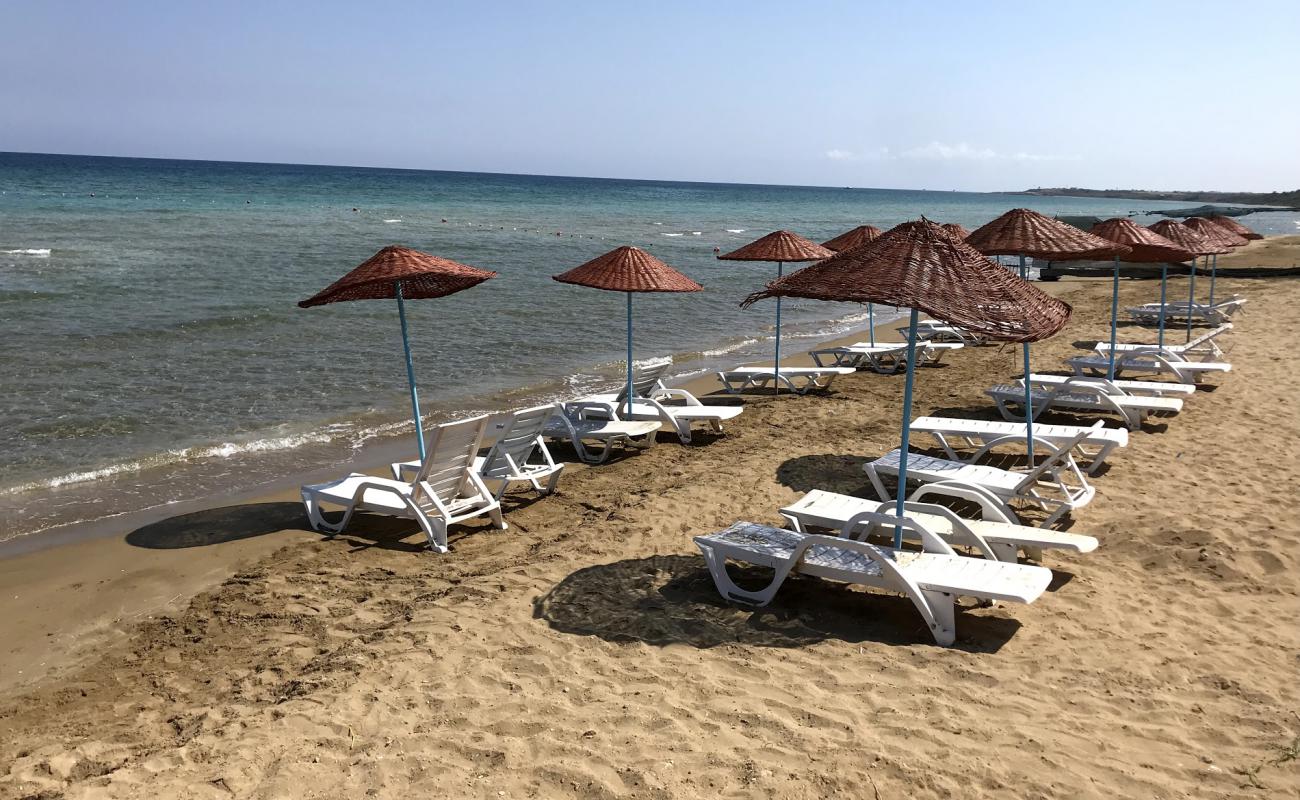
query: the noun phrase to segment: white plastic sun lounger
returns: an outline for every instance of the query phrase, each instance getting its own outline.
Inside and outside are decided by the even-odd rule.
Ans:
[[[901,525],[921,542],[922,552],[899,550],[843,537],[804,534],[741,521],[722,531],[695,538],[720,594],[727,600],[761,607],[770,603],[791,572],[906,594],[921,614],[938,645],[951,646],[956,640],[955,597],[968,596],[984,601],[1033,602],[1046,590],[1052,579],[1051,571],[1043,567],[959,556],[945,541],[914,519],[870,512],[858,515],[844,527],[848,532],[860,524]],[[730,577],[725,563],[729,560],[771,568],[776,572],[770,584],[757,592],[740,588]],[[983,544],[972,533],[972,545]]]
[[[1185,301],[1166,303],[1163,309],[1163,315],[1166,323],[1177,320],[1187,320],[1190,315],[1194,322],[1201,322],[1217,325],[1229,322],[1236,313],[1242,310],[1246,302],[1245,298],[1237,297],[1212,305],[1195,303],[1189,304]],[[1126,309],[1127,313],[1133,321],[1144,324],[1158,324],[1162,315],[1162,309],[1159,303],[1154,303]]]
[[[1115,349],[1118,354],[1152,351],[1167,355],[1175,355],[1185,360],[1222,361],[1227,351],[1216,341],[1219,337],[1233,329],[1233,323],[1225,323],[1183,344],[1175,344],[1168,342],[1162,346],[1157,343],[1117,343]],[[1099,354],[1108,355],[1111,349],[1109,342],[1099,341],[1094,348]]]
[[[904,502],[905,515],[916,520],[950,544],[959,545],[969,541],[960,529],[965,528],[987,541],[996,559],[1015,564],[1021,549],[1034,558],[1039,558],[1042,550],[1057,549],[1078,553],[1092,552],[1098,545],[1097,538],[1079,534],[1025,526],[1004,518],[996,507],[986,504],[985,508],[993,514],[992,519],[972,520],[956,517],[949,508],[932,504]],[[894,501],[878,501],[821,490],[813,490],[779,511],[797,532],[807,532],[810,527],[841,531],[849,521],[862,512],[894,513]],[[886,536],[893,536],[893,528],[879,528],[872,526],[856,539],[871,533]],[[914,531],[904,529],[905,535]]]
[[[1181,355],[1162,352],[1153,348],[1149,350],[1138,350],[1116,354],[1115,371],[1116,376],[1126,373],[1149,374],[1169,374],[1181,383],[1191,385],[1201,383],[1205,376],[1216,373],[1221,374],[1231,372],[1231,364],[1226,362],[1202,361],[1192,361]],[[1084,376],[1108,374],[1109,355],[1099,354],[1091,356],[1079,356],[1068,358],[1067,362],[1077,375]]]
[[[336,534],[344,531],[356,510],[363,510],[416,520],[428,539],[431,549],[443,553],[447,552],[447,528],[451,523],[487,515],[499,529],[506,529],[499,503],[472,467],[481,443],[488,417],[479,417],[437,426],[427,442],[426,457],[410,482],[355,473],[329,483],[302,486],[301,495],[311,526],[316,530]],[[339,524],[329,523],[323,516],[323,505],[341,506],[345,512]]]
[[[705,405],[686,390],[666,387],[660,381],[671,361],[653,364],[633,371],[633,402],[629,413],[626,400],[626,388],[622,392],[597,394],[565,404],[566,411],[577,414],[583,419],[597,419],[631,421],[644,420],[658,420],[664,428],[676,432],[683,445],[692,442],[692,425],[703,423],[716,433],[722,433],[722,423],[740,415],[744,409],[738,406]]]
[[[820,391],[828,389],[835,377],[855,373],[854,368],[821,366],[813,367],[795,367],[782,365],[776,374],[772,368],[738,366],[726,371],[719,371],[717,375],[726,392],[732,394],[770,387],[774,382],[798,394],[806,394],[811,391]]]
[[[862,342],[851,345],[809,351],[817,365],[826,366],[860,368],[865,366],[880,374],[893,374],[904,368],[906,364],[907,343],[889,342],[879,342],[875,345]],[[916,350],[918,366],[939,364],[944,354],[965,347],[960,343],[918,342]]]
[[[985,508],[997,508],[1005,519],[1017,519],[1008,502],[1024,500],[1052,513],[1040,525],[1046,528],[1063,516],[1088,504],[1096,493],[1070,454],[1089,434],[1085,431],[1060,446],[1025,473],[912,453],[908,456],[908,480],[924,484],[908,498],[916,502],[931,493],[977,501]],[[862,465],[881,501],[891,499],[880,476],[898,476],[901,450],[895,449],[880,458]],[[1092,428],[1098,428],[1103,424],[1099,421]]]
[[[1131,380],[1109,380],[1103,377],[1067,376],[1038,373],[1029,373],[1030,383],[1036,387],[1050,390],[1060,386],[1073,386],[1085,384],[1104,387],[1112,394],[1153,397],[1172,396],[1189,396],[1195,394],[1195,386],[1177,382],[1139,381]]]
[[[617,446],[640,450],[648,449],[655,444],[657,431],[661,428],[658,420],[625,421],[582,417],[582,405],[574,402],[569,408],[560,407],[547,423],[542,435],[548,439],[569,441],[581,461],[590,464],[601,464],[606,462]],[[598,404],[596,408],[605,409],[606,404]],[[598,442],[598,448],[589,444]]]
[[[1031,389],[1031,418],[1036,419],[1047,410],[1081,413],[1112,413],[1121,418],[1130,430],[1139,429],[1145,419],[1154,414],[1173,414],[1181,411],[1183,401],[1177,398],[1161,397],[1142,397],[1120,394],[1106,387],[1093,384],[1072,384],[1057,387],[1049,391],[1037,388]],[[995,402],[1000,413],[1007,421],[1022,421],[1026,417],[1022,409],[1026,400],[1023,385],[998,385],[986,390],[986,394]]]
[[[487,454],[475,458],[473,468],[487,483],[496,485],[495,498],[499,501],[512,483],[528,483],[543,496],[554,492],[563,469],[563,464],[556,464],[541,438],[543,429],[552,415],[560,410],[554,403],[514,412],[497,426],[498,437]],[[419,471],[420,461],[392,464],[393,476],[400,480],[409,480]]]
[[[936,320],[921,320],[917,326],[917,333],[918,339],[937,342],[952,342],[976,346],[981,346],[988,343],[988,339],[958,326]],[[905,326],[895,329],[904,337],[909,336],[909,327]]]
[[[931,417],[920,417],[910,424],[910,432],[928,434],[935,438],[951,460],[976,463],[988,452],[999,446],[1008,445],[1023,447],[1026,440],[1026,426],[1023,422]],[[1033,428],[1035,439],[1056,448],[1066,445],[1081,433],[1087,434],[1074,448],[1076,461],[1085,460],[1089,462],[1088,474],[1095,474],[1113,451],[1128,444],[1129,434],[1125,428],[1047,424],[1035,424]],[[973,454],[966,456],[959,455],[955,447],[976,449]]]

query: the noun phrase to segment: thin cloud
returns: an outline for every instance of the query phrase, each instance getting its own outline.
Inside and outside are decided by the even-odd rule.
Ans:
[[[991,148],[973,146],[966,142],[951,144],[935,141],[923,145],[892,152],[887,146],[863,152],[834,147],[823,154],[827,159],[837,161],[891,160],[990,162],[994,161],[1033,162],[1058,161],[1080,161],[1080,156],[1041,154],[1019,151],[1012,153],[1001,153]]]

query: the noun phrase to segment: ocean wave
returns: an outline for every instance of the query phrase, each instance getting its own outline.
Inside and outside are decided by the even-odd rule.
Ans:
[[[51,253],[51,248],[21,248],[17,249],[9,249],[2,251],[4,254],[13,255],[24,255],[40,257],[48,257]]]
[[[692,230],[691,235],[698,236],[702,235],[702,231],[693,231]]]
[[[707,358],[719,357],[756,344],[766,340],[766,338],[747,338],[738,342],[718,348],[701,351],[700,355]]]
[[[747,229],[726,229],[726,232],[735,234],[744,233]]]
[[[50,478],[33,481],[0,490],[0,495],[13,495],[35,490],[54,489],[163,466],[215,459],[223,459],[245,454],[293,449],[307,444],[331,442],[331,437],[327,434],[314,432],[254,440],[240,443],[232,442],[170,450],[141,458],[109,465],[92,470],[76,471]]]
[[[401,223],[403,219],[384,219],[383,222],[386,223]]]
[[[668,237],[680,237],[684,235],[683,233],[664,233],[661,235]]]

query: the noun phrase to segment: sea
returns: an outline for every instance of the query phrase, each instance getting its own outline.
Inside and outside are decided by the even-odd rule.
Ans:
[[[414,443],[397,309],[391,301],[348,302],[303,310],[296,305],[389,244],[401,244],[499,273],[499,277],[448,298],[407,302],[411,344],[426,424],[560,399],[616,385],[625,355],[625,303],[623,295],[555,283],[550,277],[625,243],[644,248],[704,285],[704,293],[635,297],[635,360],[672,356],[678,377],[770,356],[774,331],[772,303],[741,309],[739,301],[775,276],[775,264],[719,261],[714,257],[781,227],[821,241],[866,222],[884,229],[919,216],[974,228],[1012,207],[1026,206],[1051,214],[1117,216],[1182,205],[1145,201],[853,188],[719,184],[366,168],[0,153],[0,542],[258,487],[289,486],[301,475],[347,471],[376,443]],[[786,302],[783,339],[789,350],[865,327],[866,313],[860,305]],[[1296,233],[1295,214],[1265,214],[1247,220],[1262,233]]]

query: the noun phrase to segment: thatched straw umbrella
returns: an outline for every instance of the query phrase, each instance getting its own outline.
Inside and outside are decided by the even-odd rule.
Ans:
[[[1212,222],[1241,237],[1248,240],[1256,240],[1264,238],[1264,237],[1233,218],[1220,215],[1215,215],[1207,218]]]
[[[416,432],[419,457],[423,461],[425,454],[422,424],[404,305],[405,299],[425,299],[442,297],[464,290],[496,276],[496,272],[476,268],[401,246],[388,246],[314,296],[298,303],[303,308],[338,302],[371,299],[397,299],[409,389]]]
[[[883,232],[877,227],[870,225],[861,225],[823,243],[823,247],[835,252],[841,252],[853,249],[871,243],[881,236]],[[874,304],[867,303],[869,339],[871,346],[875,347],[874,330]]]
[[[822,247],[835,252],[840,252],[852,249],[875,240],[881,236],[884,231],[872,225],[860,225],[829,240],[822,243]]]
[[[1208,256],[1231,251],[1227,245],[1210,240],[1186,225],[1166,219],[1147,227],[1197,256]],[[1189,278],[1188,315],[1186,329],[1187,333],[1186,340],[1190,341],[1193,321],[1192,306],[1194,302],[1196,270],[1196,261],[1193,257]],[[1163,346],[1165,323],[1166,292],[1165,281],[1166,275],[1162,270],[1161,307],[1159,323],[1158,345]]]
[[[832,251],[801,236],[785,230],[777,230],[730,253],[717,256],[721,260],[777,262],[778,266],[777,278],[782,276],[784,263],[795,263],[821,260],[833,255]],[[773,383],[775,392],[779,393],[781,328],[781,304],[778,297],[776,312],[776,321]]]
[[[1183,224],[1210,240],[1226,245],[1231,248],[1244,246],[1248,243],[1247,239],[1203,217],[1191,217],[1184,220]],[[1208,304],[1214,306],[1214,301],[1217,267],[1217,254],[1211,254],[1210,288]]]
[[[627,333],[626,389],[627,413],[631,415],[632,401],[633,352],[632,299],[634,293],[650,293],[654,292],[681,293],[702,291],[702,286],[643,250],[630,246],[622,246],[559,275],[551,276],[557,282],[626,293]]]
[[[1027,280],[1026,257],[1060,260],[1093,260],[1123,255],[1129,251],[1128,246],[1112,242],[1028,209],[1013,209],[974,231],[966,239],[966,243],[985,255],[1015,255],[1019,257],[1020,277]],[[1030,358],[1030,348],[1027,341],[1023,347],[1025,406],[1027,429],[1027,457],[1032,468],[1034,458],[1032,427],[1032,396]]]
[[[1091,229],[1092,234],[1130,247],[1130,252],[1121,259],[1131,263],[1162,263],[1162,275],[1166,269],[1168,263],[1195,259],[1194,255],[1148,228],[1139,225],[1127,218],[1113,218],[1094,225]],[[1107,378],[1114,380],[1117,337],[1117,323],[1120,257],[1115,256],[1112,295],[1110,349]]]
[[[964,241],[970,235],[971,231],[958,223],[946,223],[941,226],[953,236]]]
[[[935,318],[998,340],[1028,342],[1047,338],[1062,329],[1070,317],[1071,307],[989,261],[973,248],[953,238],[938,225],[923,219],[897,226],[866,247],[849,250],[769,283],[764,289],[744,299],[743,307],[766,297],[798,297],[829,301],[876,302],[910,308],[897,505],[897,515],[903,516],[906,486],[918,316],[922,310]],[[901,531],[895,530],[895,546],[901,546]]]

